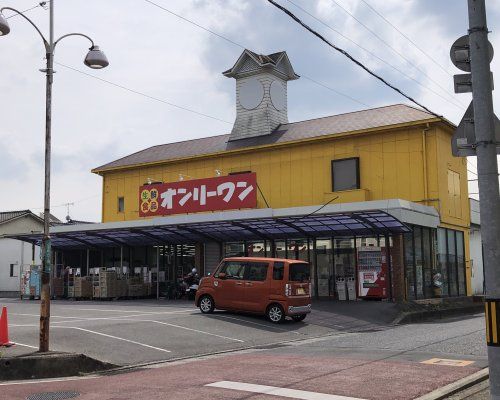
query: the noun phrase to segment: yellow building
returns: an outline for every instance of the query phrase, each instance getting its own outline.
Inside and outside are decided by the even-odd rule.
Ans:
[[[312,264],[314,293],[321,298],[387,297],[399,300],[470,294],[469,231],[470,227],[466,159],[451,156],[452,123],[418,109],[401,104],[291,123],[287,119],[287,81],[298,79],[285,52],[264,56],[245,50],[225,76],[236,79],[237,117],[230,134],[154,146],[96,168],[91,171],[103,177],[102,223],[92,227],[56,228],[53,233],[54,247],[83,248],[88,243],[105,248],[100,257],[87,254],[87,263],[134,268],[149,264],[159,272],[159,283],[174,279],[195,265],[206,273],[212,271],[221,257],[231,255],[271,255],[308,260]],[[237,196],[248,188],[247,197],[238,204]]]

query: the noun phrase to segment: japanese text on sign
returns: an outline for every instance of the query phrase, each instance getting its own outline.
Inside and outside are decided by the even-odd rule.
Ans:
[[[139,200],[139,213],[141,217],[210,211],[256,207],[256,173],[246,173],[221,177],[168,183],[145,185],[140,187]]]

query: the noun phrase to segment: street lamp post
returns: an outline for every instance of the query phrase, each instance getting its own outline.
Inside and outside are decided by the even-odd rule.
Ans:
[[[58,39],[54,41],[54,0],[50,0],[50,17],[49,40],[46,39],[39,28],[35,25],[33,21],[26,16],[22,12],[10,7],[4,7],[0,9],[0,36],[6,36],[10,31],[10,27],[6,19],[3,14],[3,10],[9,10],[21,16],[33,26],[42,39],[46,50],[46,68],[40,71],[46,73],[46,114],[45,137],[45,163],[44,206],[44,228],[41,248],[42,252],[41,297],[40,320],[39,351],[44,352],[49,351],[50,294],[51,268],[51,244],[49,228],[50,228],[50,186],[51,136],[52,98],[53,69],[55,49],[60,40],[70,36],[80,36],[90,40],[91,46],[84,60],[85,65],[94,69],[100,69],[106,67],[109,63],[104,53],[96,46],[91,38],[86,35],[79,33],[70,33],[62,36]]]

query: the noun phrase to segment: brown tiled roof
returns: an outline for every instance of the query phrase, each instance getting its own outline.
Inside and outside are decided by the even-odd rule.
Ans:
[[[416,122],[435,118],[432,114],[403,104],[389,106],[371,109],[281,125],[270,135],[260,136],[238,140],[228,141],[230,135],[228,134],[154,146],[140,151],[98,167],[92,171],[95,172],[147,163],[152,163],[240,149],[249,147],[260,146],[304,140],[323,136],[395,125]]]

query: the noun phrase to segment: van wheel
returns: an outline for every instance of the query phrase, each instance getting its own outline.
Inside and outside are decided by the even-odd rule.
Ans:
[[[283,309],[281,305],[277,304],[273,304],[268,307],[268,308],[266,312],[266,315],[269,320],[274,323],[280,323],[284,322],[285,318],[285,314]]]
[[[292,318],[295,322],[299,322],[302,321],[306,318],[307,314],[302,314],[298,315],[293,315]]]
[[[199,302],[199,307],[201,312],[205,314],[209,314],[214,312],[215,306],[214,302],[211,296],[207,295],[203,295],[205,296],[202,296]]]

